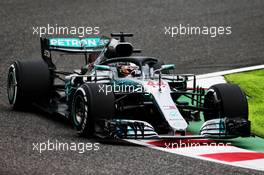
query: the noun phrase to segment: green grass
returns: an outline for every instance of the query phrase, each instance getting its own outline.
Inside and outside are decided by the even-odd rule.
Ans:
[[[250,120],[252,124],[252,128],[251,129],[253,134],[260,136],[260,137],[264,137],[264,70],[260,70],[256,71],[253,71],[241,73],[227,75],[225,76],[226,80],[230,83],[237,84],[244,90],[249,97],[248,99],[249,105],[249,120]]]

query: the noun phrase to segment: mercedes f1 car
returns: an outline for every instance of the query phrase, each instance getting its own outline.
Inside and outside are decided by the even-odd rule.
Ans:
[[[69,119],[80,135],[87,136],[98,136],[106,138],[137,139],[181,137],[224,138],[246,137],[250,136],[250,122],[248,118],[248,105],[246,96],[239,86],[231,84],[217,84],[207,89],[196,86],[196,76],[192,74],[174,74],[175,64],[165,64],[156,58],[147,56],[135,56],[141,51],[134,48],[132,44],[126,41],[126,37],[133,37],[131,33],[112,33],[111,37],[91,38],[41,38],[41,49],[42,59],[30,61],[26,60],[17,60],[10,66],[8,74],[8,100],[15,110],[33,105],[53,114],[59,114]],[[58,69],[52,58],[53,53],[58,52],[68,54],[79,54],[83,55],[85,62],[81,68],[69,72]],[[190,121],[200,121],[204,121],[199,134],[191,136],[186,133]],[[187,87],[187,83],[192,81],[192,87]]]

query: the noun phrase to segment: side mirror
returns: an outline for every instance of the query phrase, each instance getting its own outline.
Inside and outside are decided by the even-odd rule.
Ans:
[[[167,70],[171,70],[175,69],[175,64],[166,64],[161,66],[160,71]]]
[[[166,65],[162,65],[160,69],[155,70],[154,73],[157,72],[159,72],[159,90],[161,93],[161,81],[162,71],[166,70],[170,70],[175,69],[175,65],[173,64],[164,64]]]
[[[104,71],[111,71],[111,70],[110,66],[104,65],[94,65],[95,70]]]

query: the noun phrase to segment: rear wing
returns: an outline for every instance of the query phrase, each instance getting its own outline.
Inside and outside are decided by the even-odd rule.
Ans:
[[[51,54],[52,51],[62,52],[69,53],[82,53],[87,56],[87,53],[91,53],[100,52],[109,44],[110,40],[111,39],[107,37],[103,37],[83,38],[42,38],[41,36],[40,40],[41,46],[41,53],[42,57],[51,67],[55,67],[56,66],[52,63]]]
[[[107,46],[110,41],[110,38],[105,37],[99,38],[101,37],[96,37],[92,38],[40,38],[41,40],[41,48],[47,50],[53,51],[72,52],[81,52],[79,53],[89,52],[95,50],[100,50]]]

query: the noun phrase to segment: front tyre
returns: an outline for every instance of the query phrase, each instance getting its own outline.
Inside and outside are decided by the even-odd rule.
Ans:
[[[225,117],[230,119],[231,118],[242,118],[248,120],[248,104],[247,99],[245,94],[238,85],[224,83],[222,84],[217,84],[210,87],[206,95],[205,96],[204,103],[204,107],[207,108],[212,109],[204,112],[204,117],[205,121],[218,118],[223,118]]]
[[[92,137],[95,131],[95,124],[97,120],[104,119],[112,119],[114,116],[115,109],[114,102],[114,95],[113,93],[109,93],[105,94],[104,92],[100,92],[100,86],[103,86],[103,84],[90,83],[86,83],[77,89],[73,97],[72,103],[71,120],[73,125],[81,136]]]

